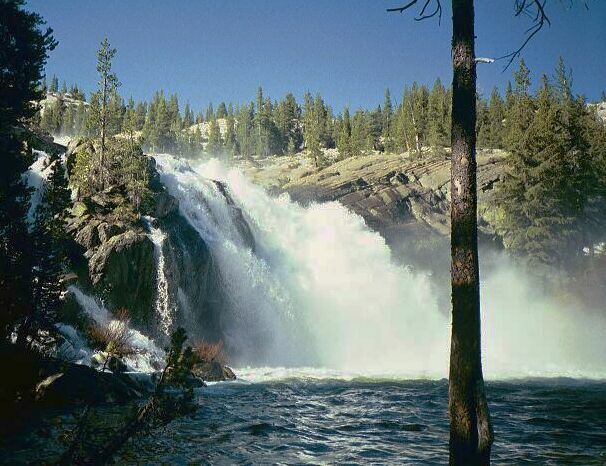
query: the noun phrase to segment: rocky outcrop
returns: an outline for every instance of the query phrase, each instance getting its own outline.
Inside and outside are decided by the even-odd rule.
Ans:
[[[299,167],[295,168],[280,189],[289,193],[293,199],[301,203],[337,201],[363,217],[370,226],[387,237],[405,234],[448,236],[450,229],[449,201],[450,197],[450,161],[448,153],[434,154],[427,152],[421,156],[376,154],[350,158],[335,163],[319,171],[312,172],[303,170]],[[480,151],[477,158],[478,166],[478,188],[481,207],[491,202],[493,185],[502,177],[504,153],[500,151]],[[481,216],[480,222],[486,233],[490,232],[489,223]],[[266,179],[272,175],[265,173]]]
[[[148,323],[154,298],[155,282],[153,245],[146,234],[139,215],[134,212],[119,187],[113,186],[73,204],[72,215],[67,224],[67,231],[81,248],[87,263],[86,270],[80,270],[81,283],[90,284],[96,293],[113,309],[124,307],[128,309],[136,323]]]

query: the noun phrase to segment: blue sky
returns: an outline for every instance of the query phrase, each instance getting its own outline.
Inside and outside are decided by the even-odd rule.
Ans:
[[[394,98],[399,98],[404,85],[416,81],[431,84],[438,75],[446,83],[450,82],[450,1],[443,0],[445,10],[440,27],[436,21],[414,22],[412,14],[387,13],[384,9],[405,3],[392,0],[127,0],[28,0],[26,7],[43,15],[60,44],[51,54],[47,67],[48,76],[55,74],[68,83],[76,82],[89,91],[95,87],[96,50],[105,35],[118,51],[114,67],[122,84],[121,94],[147,100],[158,89],[177,93],[197,110],[222,100],[237,102],[252,100],[259,85],[275,99],[291,91],[299,98],[308,90],[321,93],[327,102],[339,111],[344,105],[373,107],[382,102],[384,89],[389,87]],[[536,83],[541,72],[551,73],[560,54],[573,70],[575,91],[595,100],[606,87],[606,0],[588,0],[590,11],[579,5],[579,0],[550,0],[548,12],[553,25],[543,30],[523,52]],[[476,55],[494,57],[503,55],[521,45],[531,20],[513,17],[513,0],[476,0]],[[487,95],[495,84],[503,89],[513,70],[503,71],[503,61],[478,67],[478,89]]]

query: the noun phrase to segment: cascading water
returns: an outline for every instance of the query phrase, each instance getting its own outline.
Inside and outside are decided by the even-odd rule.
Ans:
[[[145,220],[150,231],[149,236],[154,246],[154,250],[156,261],[156,269],[157,291],[155,310],[160,319],[160,328],[167,336],[170,335],[173,322],[173,308],[170,301],[169,288],[166,272],[165,256],[163,250],[163,245],[167,235],[159,228],[153,227],[153,218],[146,216]]]
[[[447,373],[449,338],[449,319],[447,310],[441,312],[429,286],[428,278],[393,262],[389,248],[382,237],[369,229],[361,218],[335,202],[303,207],[290,201],[289,196],[272,197],[246,179],[238,170],[225,167],[216,160],[193,165],[165,154],[156,156],[163,183],[179,201],[181,212],[209,246],[220,267],[226,294],[231,299],[226,336],[233,347],[241,347],[241,363],[265,361],[269,365],[314,365],[361,373],[388,373],[416,377],[444,377]],[[606,327],[603,317],[580,316],[569,310],[561,310],[552,299],[533,293],[532,283],[520,271],[504,262],[501,268],[483,281],[483,344],[487,377],[505,377],[535,375],[564,375],[606,377],[606,365],[598,355],[606,354],[606,343],[603,338]],[[254,234],[255,244],[254,252],[238,225],[238,218],[224,193],[213,180],[220,180],[242,211]]]
[[[128,329],[129,340],[129,344],[134,350],[133,354],[125,357],[124,361],[129,369],[134,371],[150,373],[156,371],[164,365],[164,351],[158,348],[153,341],[135,329]],[[97,324],[107,326],[124,325],[124,323],[120,322],[113,318],[106,308],[93,297],[83,292],[79,287],[73,285],[68,287],[68,291],[72,293],[77,302],[87,315]],[[73,350],[79,354],[92,354],[92,351],[87,348],[83,347],[83,340],[74,329],[63,326],[58,329],[72,342]]]

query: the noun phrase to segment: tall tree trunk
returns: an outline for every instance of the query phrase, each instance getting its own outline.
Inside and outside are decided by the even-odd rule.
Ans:
[[[450,445],[450,465],[481,465],[490,463],[490,452],[493,436],[485,394],[481,363],[479,273],[477,242],[477,199],[475,147],[476,143],[475,127],[476,121],[476,73],[474,43],[474,11],[473,0],[452,0],[453,30],[452,50],[453,68],[452,101],[452,114],[451,217],[452,330],[449,383]]]
[[[103,79],[101,118],[100,139],[100,173],[101,189],[103,190],[105,187],[105,144],[106,134],[107,112],[107,89],[108,87],[107,76],[104,76]]]

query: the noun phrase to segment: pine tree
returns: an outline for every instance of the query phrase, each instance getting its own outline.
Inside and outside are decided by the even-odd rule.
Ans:
[[[59,83],[58,79],[56,75],[53,75],[49,89],[49,92],[52,93],[57,93],[59,88]]]
[[[222,155],[223,143],[222,141],[220,127],[218,122],[216,119],[208,120],[208,137],[208,141],[206,147],[206,152],[214,156],[218,156]]]
[[[32,286],[34,312],[33,319],[29,321],[30,333],[35,327],[51,329],[56,319],[57,313],[62,304],[60,299],[63,291],[63,286],[60,279],[65,270],[65,263],[67,259],[66,246],[65,220],[67,216],[67,208],[71,205],[70,192],[67,186],[67,181],[62,163],[58,156],[54,155],[50,158],[51,172],[44,185],[41,201],[37,208],[32,236],[34,257],[33,263]]]
[[[122,124],[121,132],[126,134],[131,142],[135,142],[135,134],[137,130],[137,117],[134,100],[130,97],[127,104],[126,109],[124,113]]]
[[[506,123],[504,144],[506,149],[511,152],[519,150],[519,146],[523,143],[527,129],[530,125],[534,117],[534,103],[530,93],[530,87],[531,83],[529,70],[521,58],[519,65],[519,69],[514,73],[515,87],[509,98],[508,109],[506,115]]]
[[[237,139],[235,125],[235,118],[233,112],[233,108],[230,103],[230,107],[226,119],[226,128],[224,145],[225,147],[225,151],[228,157],[233,158],[238,152]]]
[[[588,149],[579,139],[578,129],[570,125],[556,94],[550,84],[547,77],[543,76],[536,103],[536,112],[521,141],[514,145],[508,162],[510,167],[499,190],[499,203],[502,213],[500,227],[506,247],[537,265],[561,267],[563,263],[581,252],[582,238],[580,225],[584,222],[585,209],[588,201],[588,194],[584,188],[588,173],[584,167]]]
[[[476,99],[476,127],[477,147],[482,148],[486,148],[490,146],[490,126],[488,105],[485,99],[478,95]]]
[[[227,108],[225,102],[221,102],[217,108],[216,117],[218,119],[226,118],[227,116]]]
[[[67,85],[65,81],[65,79],[62,84],[60,93],[63,95],[65,95],[67,92]]]
[[[295,153],[301,146],[303,139],[300,122],[301,116],[301,110],[297,103],[293,93],[288,93],[282,101],[277,105],[275,113],[276,124],[279,135],[281,148],[281,153],[285,152],[291,155]]]
[[[136,106],[135,110],[136,116],[136,129],[139,131],[143,130],[143,126],[144,126],[146,120],[147,110],[147,104],[144,102],[139,102]]]
[[[323,154],[321,147],[322,127],[323,119],[320,113],[321,109],[320,107],[321,101],[319,97],[314,100],[309,92],[304,95],[303,129],[304,144],[309,156],[314,160],[314,165],[319,169],[324,163]]]
[[[337,146],[341,159],[349,158],[352,154],[351,139],[351,130],[352,132],[351,124],[349,108],[345,107],[340,125],[339,136],[337,142]]]
[[[488,120],[489,128],[488,147],[495,149],[503,149],[503,142],[505,127],[504,128],[505,110],[505,105],[499,93],[498,89],[495,86],[492,91],[488,111]]]
[[[350,153],[354,156],[368,154],[373,148],[373,142],[371,126],[370,115],[362,109],[357,109],[352,118],[350,145]]]
[[[448,146],[450,140],[449,121],[450,123],[449,100],[449,96],[440,79],[439,78],[435,81],[428,98],[427,123],[427,142],[430,146],[439,148]]]
[[[184,111],[183,123],[183,127],[186,129],[190,127],[194,124],[194,118],[193,113],[191,110],[189,102],[186,102],[186,105]]]
[[[393,110],[391,98],[389,89],[386,89],[384,95],[384,101],[382,111],[382,121],[381,136],[385,152],[392,152],[394,149],[394,144],[392,136],[393,114]]]
[[[239,154],[246,159],[250,160],[253,154],[255,145],[253,136],[254,130],[254,104],[250,103],[249,105],[243,105],[238,112],[236,120],[236,124],[237,146],[239,150]]]
[[[110,113],[110,99],[116,94],[116,90],[119,85],[117,77],[112,70],[112,62],[116,53],[116,49],[111,48],[106,37],[102,42],[100,48],[97,53],[97,71],[100,77],[98,90],[93,100],[98,100],[98,106],[91,105],[89,113],[95,122],[98,130],[100,141],[98,172],[99,171],[98,177],[101,189],[105,187],[105,180],[107,176],[107,168],[105,158],[106,140],[108,136],[108,124],[114,130],[114,126],[110,123],[115,113]],[[115,107],[112,107],[112,111],[115,112]]]
[[[215,115],[212,102],[210,103],[207,108],[204,119],[206,121],[210,121],[214,119],[215,117]]]

